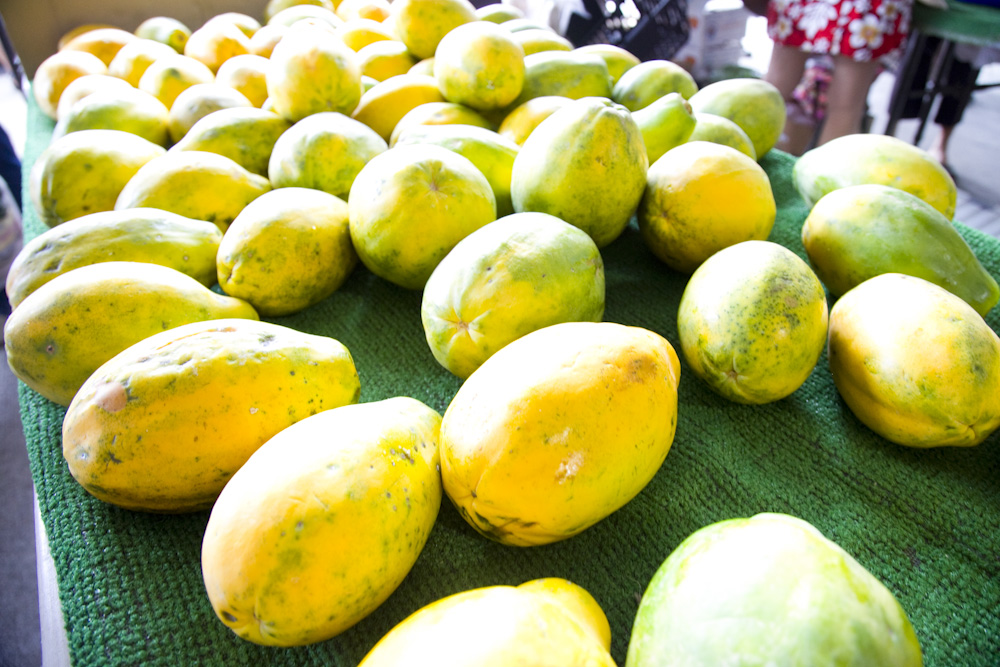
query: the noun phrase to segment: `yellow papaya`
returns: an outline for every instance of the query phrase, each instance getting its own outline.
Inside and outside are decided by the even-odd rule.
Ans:
[[[90,493],[103,501],[134,510],[168,512],[192,511],[209,507],[231,477],[263,443],[292,424],[323,411],[358,401],[360,386],[357,372],[348,349],[335,339],[308,334],[274,324],[250,320],[222,319],[185,325],[155,334],[125,349],[95,371],[70,404],[63,422],[63,453],[73,477]]]
[[[26,243],[14,260],[7,274],[6,292],[12,308],[42,285],[73,269],[92,264],[111,261],[132,261],[153,263],[176,269],[210,288],[216,281],[216,255],[222,235],[216,225],[205,221],[195,220],[154,208],[137,208],[120,211],[105,211],[76,218],[43,233]]]
[[[436,519],[442,494],[438,463],[439,414],[413,398],[398,397],[376,402],[341,407],[306,418],[282,431],[258,449],[228,483],[212,509],[202,546],[201,565],[207,596],[220,620],[242,638],[261,644],[283,646],[306,644],[328,639],[349,628],[376,609],[403,581],[425,544]]]
[[[870,278],[842,296],[830,311],[828,351],[829,366],[837,390],[857,419],[886,439],[908,447],[975,446],[1000,427],[1000,405],[996,399],[1000,384],[1000,338],[968,303],[944,289],[921,278],[895,273],[887,273]]]
[[[611,323],[567,322],[533,331],[502,348],[469,376],[450,403],[443,417],[441,433],[441,469],[445,492],[469,524],[486,537],[514,546],[547,544],[577,535],[623,506],[642,490],[661,466],[672,444],[677,422],[677,390],[681,368],[675,350],[665,338],[645,329]]]
[[[105,262],[80,267],[55,278],[26,297],[8,318],[3,332],[8,364],[15,375],[31,388],[56,403],[67,405],[87,378],[102,364],[127,347],[155,333],[192,322],[229,317],[258,320],[257,312],[244,301],[214,293],[194,279],[168,267],[138,262]]]
[[[405,619],[384,636],[361,662],[360,667],[402,667],[415,664],[433,664],[437,667],[467,667],[471,665],[530,665],[534,667],[615,667],[610,653],[610,627],[604,612],[590,593],[576,584],[561,578],[531,580],[519,586],[494,586],[461,592],[429,604]]]

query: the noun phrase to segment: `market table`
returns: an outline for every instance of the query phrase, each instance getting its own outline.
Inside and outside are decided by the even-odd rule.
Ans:
[[[199,550],[208,514],[163,515],[128,512],[92,498],[71,478],[61,453],[62,408],[20,385],[21,414],[42,518],[53,557],[73,665],[289,665],[354,666],[384,633],[412,612],[438,598],[472,588],[556,576],[575,581],[593,594],[610,619],[615,661],[624,665],[631,627],[640,597],[657,567],[687,535],[712,522],[764,512],[783,512],[805,519],[845,549],[891,589],[907,612],[922,644],[927,666],[997,666],[1000,653],[1000,433],[974,448],[908,449],[879,438],[852,415],[835,390],[824,354],[808,381],[789,398],[764,406],[737,405],[714,394],[682,364],[678,426],[672,449],[652,482],[623,509],[572,539],[543,547],[515,548],[493,543],[473,531],[445,499],[428,543],[405,581],[380,609],[337,638],[305,648],[266,648],[239,639],[215,617],[202,585]],[[361,378],[363,402],[401,394],[414,397],[443,412],[461,382],[437,365],[425,343],[420,321],[420,292],[400,289],[359,268],[337,293],[308,311],[270,321],[339,339],[352,351]],[[603,251],[607,282],[606,320],[649,328],[677,345],[676,312],[687,277],[668,269],[646,250],[634,225]],[[805,257],[799,232],[808,211],[791,186],[792,157],[773,150],[762,161],[777,197],[778,218],[770,239]],[[24,174],[49,140],[54,125],[30,103]],[[993,275],[1000,277],[1000,241],[960,225],[959,230]],[[25,212],[26,237],[45,230],[35,212]],[[986,318],[995,331],[1000,325],[999,307]]]

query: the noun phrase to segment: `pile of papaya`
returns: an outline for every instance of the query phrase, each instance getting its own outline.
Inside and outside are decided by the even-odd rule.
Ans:
[[[74,479],[100,500],[139,512],[184,512],[212,508],[201,555],[206,592],[221,622],[249,641],[286,647],[331,639],[371,613],[400,585],[421,552],[445,496],[484,538],[525,549],[571,538],[627,504],[656,475],[675,438],[682,359],[697,380],[734,403],[762,404],[787,398],[805,382],[826,349],[837,390],[862,422],[891,442],[913,447],[979,444],[1000,425],[1000,340],[982,318],[1000,299],[999,287],[953,226],[956,184],[926,153],[894,138],[854,134],[813,149],[794,165],[794,184],[811,210],[801,232],[807,259],[767,240],[777,216],[773,190],[759,160],[777,144],[785,123],[785,104],[776,88],[758,79],[732,79],[701,86],[681,66],[605,44],[579,47],[505,3],[477,9],[464,0],[270,0],[262,20],[230,11],[194,29],[166,16],[152,17],[132,32],[110,26],[81,26],[36,71],[31,89],[39,109],[54,120],[53,138],[29,174],[30,200],[49,229],[27,243],[8,273],[6,288],[13,310],[3,333],[10,368],[30,388],[64,407],[63,452]],[[921,649],[905,613],[888,589],[838,546],[796,517],[766,514],[708,525],[678,546],[651,580],[635,621],[626,665],[805,664],[835,654],[839,664],[920,665]],[[412,614],[374,647],[362,665],[612,665],[609,625],[596,599],[570,581],[552,578],[455,594]],[[464,383],[443,414],[406,396],[359,404],[361,374],[344,344],[266,321],[311,307],[333,294],[358,268],[421,296],[420,316],[430,354]],[[606,297],[602,251],[634,223],[650,251],[685,282],[675,342],[646,328],[602,322]],[[353,552],[333,548],[344,533],[358,538]],[[791,570],[796,587],[774,584]]]

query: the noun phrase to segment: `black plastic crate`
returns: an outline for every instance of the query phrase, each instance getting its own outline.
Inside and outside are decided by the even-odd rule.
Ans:
[[[642,60],[669,59],[688,41],[690,28],[687,16],[687,0],[583,0],[584,9],[591,15],[589,19],[577,14],[572,16],[565,36],[576,46],[599,43],[613,44],[629,51]]]

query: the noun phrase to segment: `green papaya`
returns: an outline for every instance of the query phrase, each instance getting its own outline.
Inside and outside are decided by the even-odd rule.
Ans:
[[[543,96],[560,96],[575,99],[593,96],[610,98],[612,89],[611,78],[606,62],[597,55],[580,54],[574,51],[545,51],[525,56],[524,60],[525,70],[524,81],[520,95],[507,108],[508,112],[531,99]]]
[[[872,277],[886,273],[901,273],[921,278],[944,288],[963,299],[984,316],[1000,299],[1000,288],[950,221],[940,212],[916,196],[890,186],[869,184],[839,188],[822,197],[813,207],[803,226],[802,241],[815,272],[833,295],[839,296]]]
[[[176,151],[203,151],[220,154],[231,159],[252,173],[267,176],[270,157],[276,141],[292,124],[271,111],[248,107],[234,107],[216,111],[197,121],[171,150]]]
[[[514,161],[511,182],[512,203],[516,212],[535,211],[554,215],[586,231],[600,248],[612,242],[623,232],[639,203],[645,188],[648,160],[640,129],[626,108],[607,99],[590,97],[572,102],[543,120],[525,142]]]
[[[690,99],[698,90],[698,86],[691,74],[678,64],[665,60],[650,60],[635,66],[623,73],[613,88],[612,99],[632,111],[637,111],[648,106],[668,93],[678,93],[685,99]]]
[[[945,168],[927,152],[900,139],[888,135],[854,134],[840,137],[808,151],[796,161],[792,174],[794,186],[810,208],[825,195],[836,189],[852,185],[877,184],[891,186],[917,196],[945,215],[950,221],[954,216],[957,198],[956,184]]]
[[[111,261],[139,261],[168,266],[194,278],[207,287],[216,283],[216,255],[223,235],[215,224],[152,208],[136,208],[94,213],[68,221],[43,233],[26,243],[11,265],[6,282],[6,292],[12,307],[16,307],[27,296],[56,277],[81,266]]]
[[[674,92],[665,95],[632,114],[642,134],[647,153],[648,161],[650,165],[669,150],[687,141],[695,129],[696,121],[689,104],[680,93]]]

